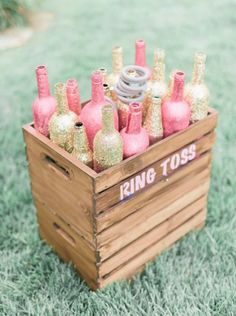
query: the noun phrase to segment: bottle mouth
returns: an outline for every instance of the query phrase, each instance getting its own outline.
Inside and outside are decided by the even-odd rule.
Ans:
[[[47,73],[47,69],[45,65],[38,65],[36,69],[36,73],[39,74],[46,74]]]
[[[76,122],[75,124],[75,128],[78,129],[82,127],[83,125],[83,123],[81,122]]]
[[[109,85],[106,83],[104,83],[103,86],[104,89],[107,90],[109,89]]]
[[[174,76],[175,80],[182,81],[184,80],[185,74],[183,71],[177,71]]]
[[[65,90],[65,85],[61,82],[59,82],[55,84],[54,87],[55,95],[58,94],[63,94]]]
[[[137,48],[141,48],[145,46],[145,43],[143,39],[140,39],[136,40],[136,46]]]
[[[199,63],[205,63],[206,59],[206,54],[204,52],[198,51],[200,52],[196,52],[195,57],[196,61]]]
[[[161,48],[157,48],[154,53],[155,55],[155,57],[159,63],[159,61],[164,61],[165,57],[165,50]]]
[[[131,114],[132,113],[138,113],[142,110],[142,106],[141,103],[137,102],[131,102],[129,106]]]
[[[122,52],[122,47],[120,46],[114,46],[113,49],[113,53],[118,53]]]
[[[76,91],[78,88],[77,80],[73,78],[69,79],[68,79],[66,84],[66,88],[68,93],[76,93]]]

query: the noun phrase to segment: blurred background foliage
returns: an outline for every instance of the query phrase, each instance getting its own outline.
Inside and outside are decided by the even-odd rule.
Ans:
[[[0,31],[2,31],[8,28],[16,26],[21,26],[27,24],[27,19],[28,11],[36,1],[32,0],[0,0]]]

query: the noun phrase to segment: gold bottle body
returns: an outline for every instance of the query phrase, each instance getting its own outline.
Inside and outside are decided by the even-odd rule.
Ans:
[[[209,98],[210,96],[209,91],[205,84],[194,84],[190,83],[186,85],[185,90],[185,100],[190,104],[191,112],[191,121],[194,122],[202,119],[206,117],[208,113],[209,103]]]
[[[111,105],[105,105],[102,110],[102,130],[98,131],[94,139],[94,143],[93,147],[94,151],[93,153],[94,169],[96,172],[100,172],[111,167],[116,164],[122,161],[123,157],[123,142],[121,137],[118,131],[114,127],[113,110]]]
[[[146,130],[149,136],[149,140],[150,144],[151,145],[160,140],[163,138],[163,128],[162,121],[161,102],[162,102],[161,97],[157,96],[153,96],[150,104],[144,123],[144,127]]]
[[[202,119],[206,117],[208,113],[209,101],[209,91],[207,87],[204,82],[205,70],[206,54],[198,51],[195,55],[194,62],[193,73],[191,82],[186,86],[184,95],[186,101],[190,104],[191,112],[191,121],[194,122]]]
[[[67,112],[69,113],[62,114],[54,113],[49,123],[50,139],[59,146],[65,149],[66,151],[71,152],[73,148],[73,134],[74,126],[77,120],[77,116],[74,112],[70,111]]]
[[[151,80],[148,81],[147,89],[143,103],[143,120],[144,120],[147,114],[149,107],[152,102],[152,97],[154,96],[158,96],[163,100],[168,94],[168,89],[167,85],[165,81],[165,51],[162,49],[156,49],[154,52],[154,61]]]
[[[76,114],[68,109],[68,105],[67,101],[65,84],[61,83],[55,84],[55,95],[57,103],[57,109],[51,118],[49,122],[49,127],[50,139],[59,146],[65,149],[66,151],[71,152],[73,148],[73,134],[74,126],[78,118]]]
[[[82,123],[79,122],[75,124],[74,131],[73,144],[73,148],[72,155],[74,156],[83,163],[91,168],[93,167],[93,156],[92,152],[89,147],[88,141],[85,129]]]

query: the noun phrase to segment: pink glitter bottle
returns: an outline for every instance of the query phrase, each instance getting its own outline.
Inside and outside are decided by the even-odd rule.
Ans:
[[[191,113],[189,104],[183,99],[184,87],[184,79],[185,77],[184,72],[179,71],[175,73],[172,94],[170,98],[165,100],[162,106],[162,115],[164,131],[164,136],[166,137],[174,133],[187,128],[190,122],[190,117]]]
[[[74,112],[79,116],[81,111],[80,95],[79,92],[78,85],[76,79],[69,79],[66,84],[66,89],[68,104],[70,110]]]
[[[123,155],[124,159],[136,154],[140,153],[146,150],[146,149],[149,145],[149,137],[146,131],[142,126],[142,108],[141,104],[137,102],[132,102],[134,103],[130,103],[129,108],[129,114],[128,114],[126,127],[122,129],[120,133],[123,140]]]
[[[36,68],[36,75],[38,90],[38,96],[33,103],[32,108],[34,125],[35,129],[47,137],[49,133],[48,128],[48,124],[51,117],[55,111],[56,109],[56,102],[54,98],[50,95],[50,91],[46,66],[42,65],[41,65]]]
[[[93,141],[96,134],[102,127],[102,107],[106,104],[112,104],[112,101],[108,101],[108,99],[105,99],[103,85],[103,79],[100,71],[93,72],[91,77],[92,85],[92,90],[91,101],[86,104],[82,109],[80,119],[84,124],[87,133],[89,144],[91,149],[93,149]],[[119,126],[117,109],[113,107],[114,119],[114,124],[116,129],[118,130]]]
[[[141,40],[136,40],[135,45],[135,65],[137,65],[146,68],[146,69],[149,73],[149,80],[151,76],[151,70],[146,64],[146,55],[145,48],[146,50],[146,45],[144,40],[140,39]]]

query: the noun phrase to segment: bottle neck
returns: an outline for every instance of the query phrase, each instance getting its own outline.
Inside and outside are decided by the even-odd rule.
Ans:
[[[66,93],[66,89],[64,84],[62,83],[57,83],[55,86],[55,94],[57,106],[57,113],[60,114],[65,114],[69,111],[67,98]]]
[[[45,66],[39,66],[36,70],[36,77],[37,81],[38,93],[39,98],[44,98],[50,96],[50,91],[48,79],[47,70]]]
[[[154,109],[161,110],[161,99],[158,95],[158,97],[154,96],[152,99],[151,107]]]
[[[173,101],[178,102],[183,100],[184,86],[184,73],[180,72],[178,72],[175,74],[173,88],[171,99]]]
[[[205,66],[206,58],[206,54],[202,52],[197,52],[195,55],[194,65],[192,79],[192,83],[195,84],[200,84],[204,82],[205,72]]]
[[[77,82],[75,79],[69,79],[67,82],[66,91],[68,103],[72,108],[76,108],[76,107],[80,106],[80,97]]]
[[[200,84],[204,83],[205,71],[205,63],[196,63],[194,66],[193,74],[192,79],[192,84]]]
[[[161,82],[165,80],[165,54],[163,50],[156,50],[154,54],[154,64],[152,76],[152,80],[155,81],[161,81]]]
[[[80,151],[80,152],[89,150],[88,149],[88,142],[86,134],[85,129],[82,123],[77,123],[75,127],[74,136],[74,149]]]
[[[96,104],[105,102],[104,92],[103,87],[103,79],[101,73],[97,71],[92,76],[92,87],[91,100],[93,104]]]
[[[135,52],[135,64],[139,66],[144,67],[146,66],[146,59],[145,46],[145,42],[141,40],[137,40],[139,41],[136,41]]]
[[[118,75],[121,71],[123,66],[123,62],[122,49],[121,47],[115,47],[112,52],[112,70],[114,75]]]
[[[137,134],[141,131],[142,119],[142,114],[141,105],[138,103],[131,103],[129,107],[129,113],[127,119],[126,129],[126,133],[131,134]]]
[[[102,109],[102,132],[105,133],[109,133],[115,130],[114,123],[114,117],[112,105],[104,105]]]

